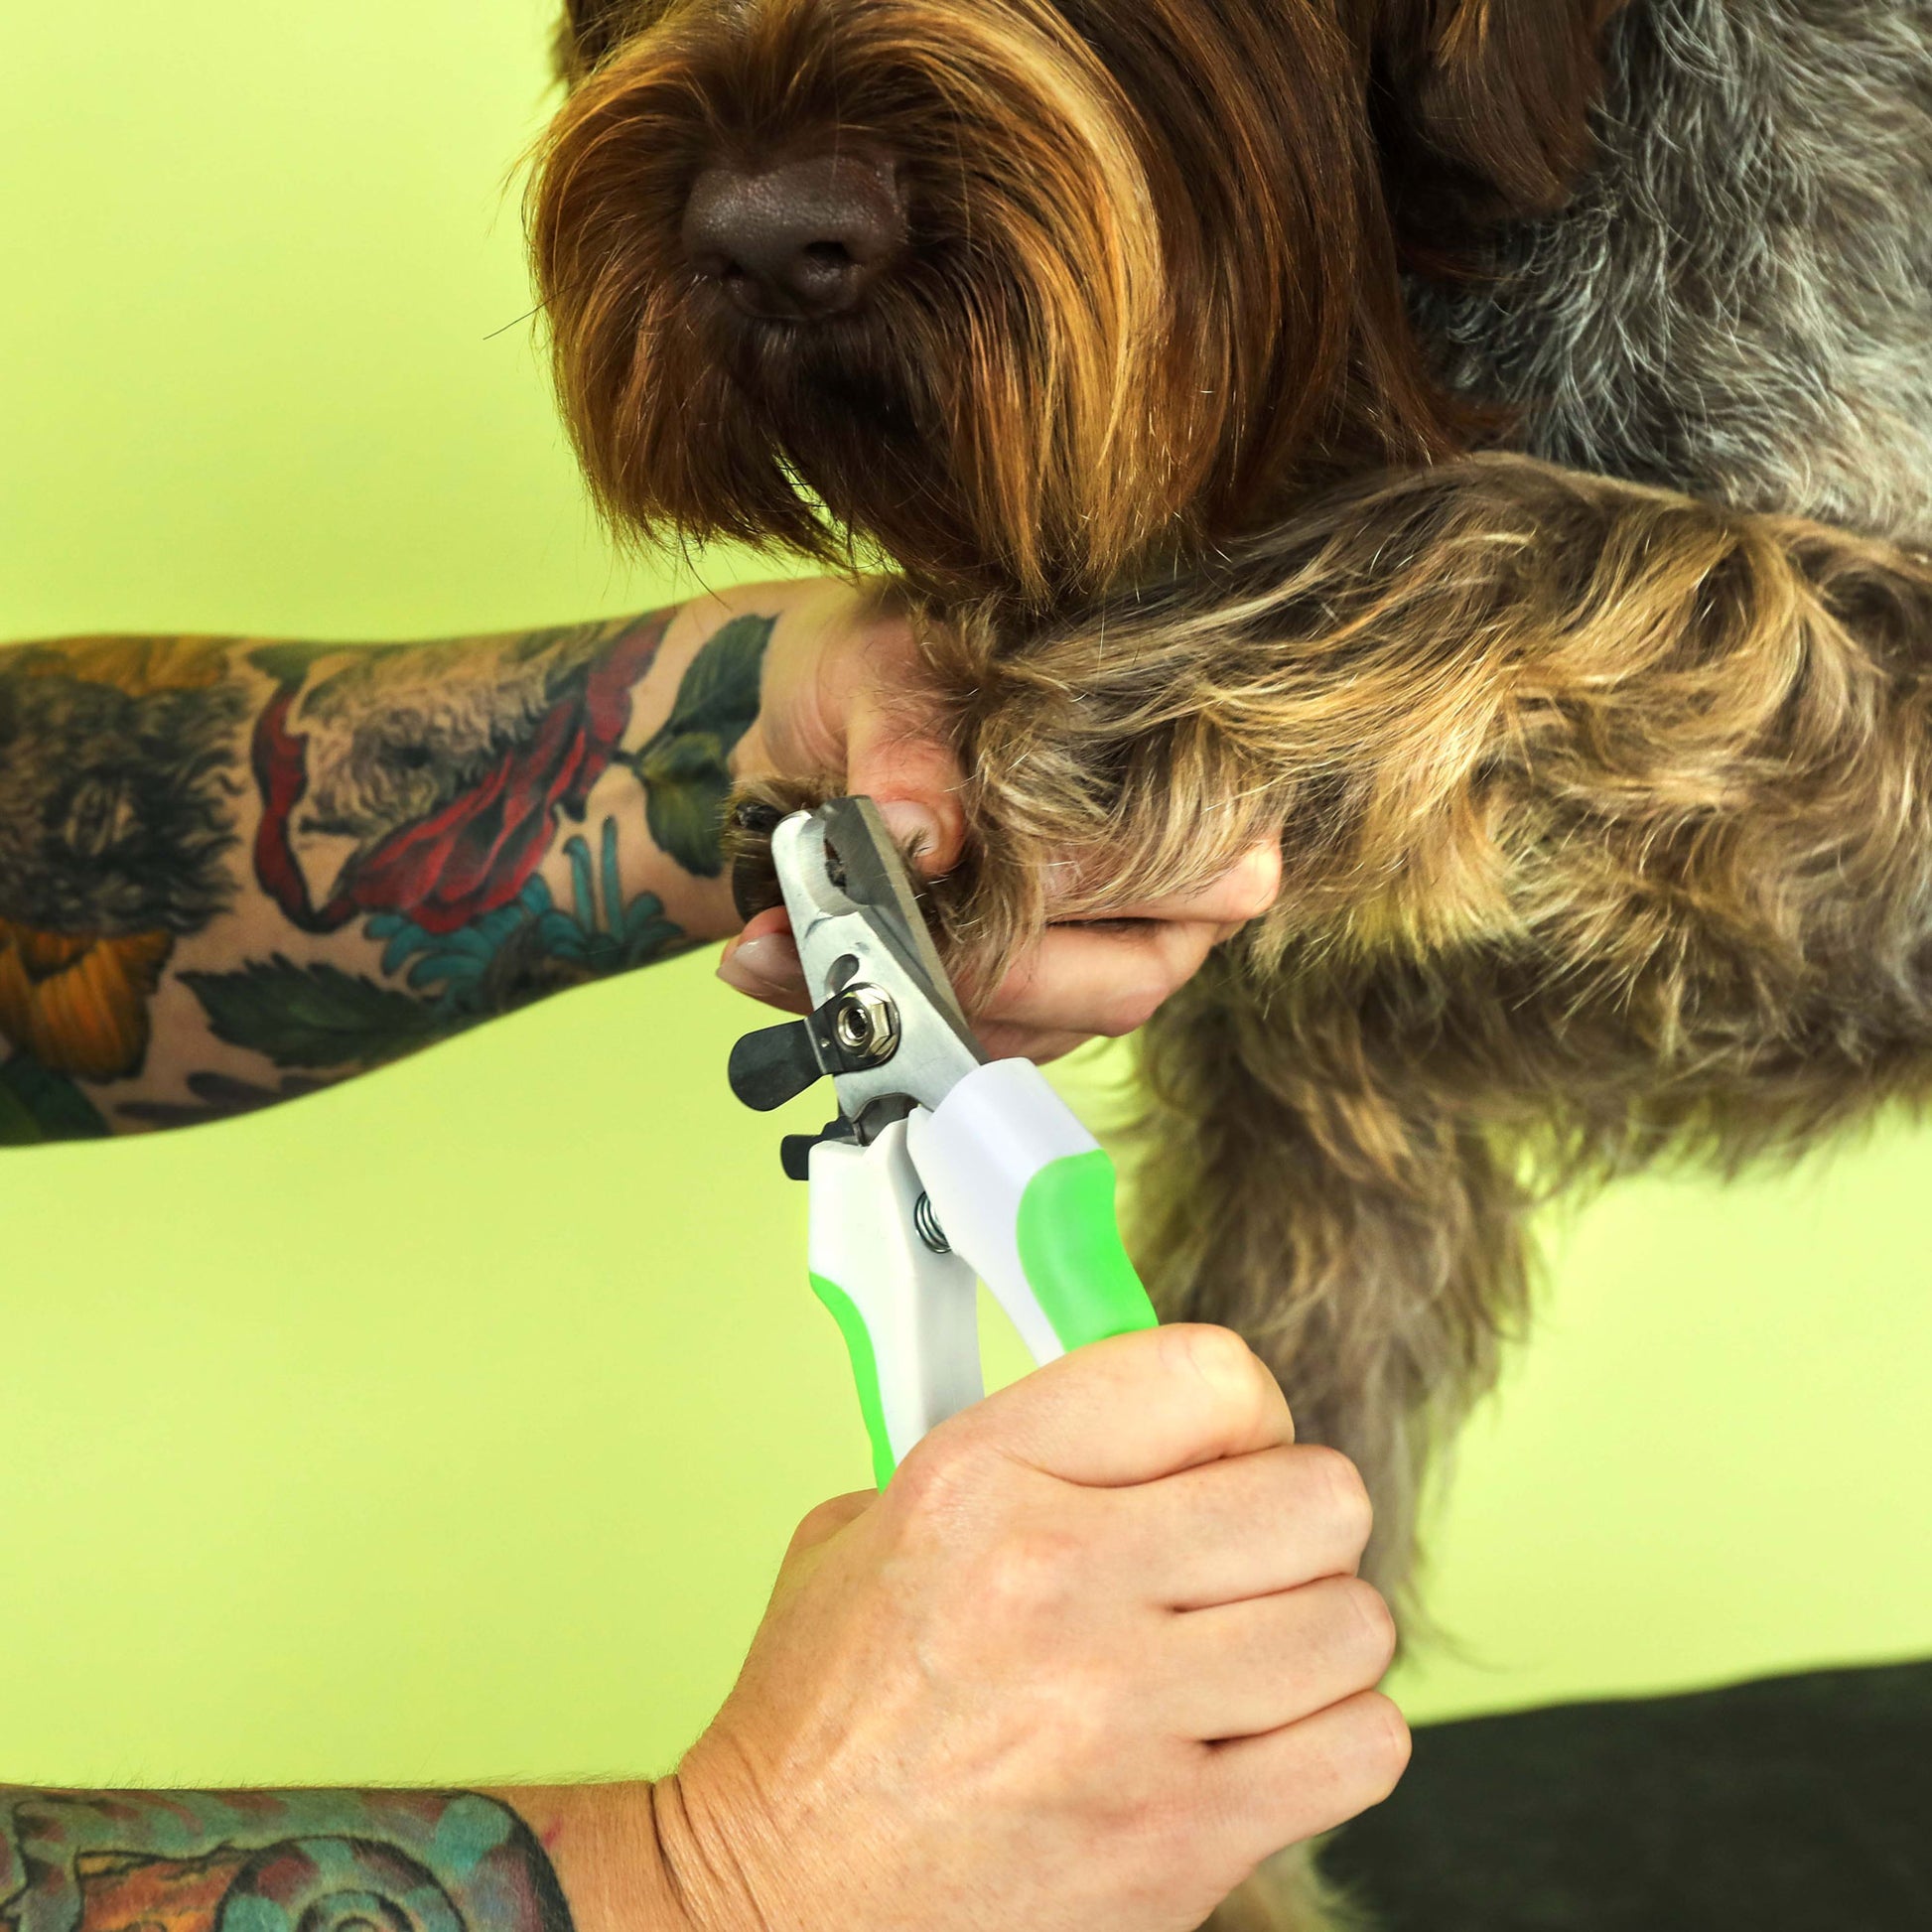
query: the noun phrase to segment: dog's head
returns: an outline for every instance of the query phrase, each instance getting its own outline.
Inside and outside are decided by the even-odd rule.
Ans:
[[[1402,306],[1404,267],[1449,272],[1474,230],[1499,216],[1557,205],[1584,157],[1598,26],[1619,0],[568,0],[559,63],[571,86],[532,192],[533,239],[567,412],[594,485],[609,512],[643,530],[780,543],[827,558],[852,534],[879,544],[927,590],[949,597],[995,594],[1035,606],[1109,585],[1157,556],[1224,542],[1334,474],[1439,457],[1465,440],[1470,419],[1433,382]]]

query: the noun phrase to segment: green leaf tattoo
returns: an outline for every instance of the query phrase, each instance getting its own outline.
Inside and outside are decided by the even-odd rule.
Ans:
[[[188,972],[181,976],[205,1007],[212,1032],[225,1042],[261,1053],[283,1068],[328,1069],[376,1065],[430,1043],[454,1031],[449,1020],[421,999],[327,964],[299,965],[278,953],[265,962],[251,962],[238,972],[223,974]]]
[[[144,1101],[122,1102],[117,1111],[125,1118],[151,1127],[174,1128],[217,1123],[324,1090],[330,1082],[303,1074],[285,1074],[274,1088],[215,1072],[195,1072],[188,1076],[187,1085],[193,1098],[190,1102]]]
[[[102,1138],[109,1133],[107,1124],[75,1082],[64,1074],[47,1068],[28,1054],[16,1053],[0,1066],[0,1146],[34,1146],[56,1141]]]
[[[762,659],[777,619],[745,615],[727,621],[702,647],[683,676],[669,718],[629,761],[645,790],[647,826],[657,847],[695,877],[716,878],[723,870],[722,832],[726,802],[732,786],[729,756],[759,715]]]

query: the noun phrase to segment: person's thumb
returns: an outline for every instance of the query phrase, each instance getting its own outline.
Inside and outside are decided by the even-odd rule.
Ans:
[[[787,1562],[816,1550],[861,1516],[879,1500],[878,1491],[869,1489],[842,1494],[822,1502],[806,1514],[793,1533],[787,1552]]]
[[[929,876],[941,875],[958,863],[965,842],[965,816],[960,801],[961,773],[955,754],[943,738],[924,729],[902,706],[867,706],[859,707],[848,726],[846,784],[852,794],[872,796],[896,841],[911,850],[918,870]]]

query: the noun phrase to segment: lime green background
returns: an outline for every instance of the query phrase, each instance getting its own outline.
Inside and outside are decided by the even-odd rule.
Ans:
[[[839,1337],[805,1286],[801,1195],[778,1178],[773,1128],[729,1101],[722,1058],[745,1015],[698,958],[577,995],[329,1096],[221,1129],[0,1159],[0,1778],[54,1781],[472,1779],[659,1767],[700,1727],[732,1678],[791,1523],[818,1497],[867,1482],[868,1451]],[[510,169],[544,114],[548,0],[341,0],[302,9],[241,0],[97,0],[83,10],[11,2],[0,21],[0,634],[169,626],[371,638],[508,626],[643,606],[670,574],[616,560],[587,517],[533,348]],[[1623,1189],[1566,1234],[1539,1340],[1467,1441],[1457,1497],[1441,1531],[1436,1605],[1467,1653],[1428,1652],[1401,1679],[1417,1715],[1932,1649],[1926,1140],[1895,1132],[1796,1180]]]

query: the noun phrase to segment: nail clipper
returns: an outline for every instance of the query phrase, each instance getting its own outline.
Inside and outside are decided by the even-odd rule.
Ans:
[[[911,880],[872,800],[847,796],[780,820],[770,850],[814,1009],[809,1018],[748,1034],[731,1052],[730,1085],[748,1106],[772,1110],[829,1075],[840,1114],[819,1136],[784,1138],[784,1173],[808,1181],[810,1286],[836,1319],[849,1351],[880,1487],[927,1431],[983,1395],[975,1280],[984,1280],[1037,1364],[1106,1336],[1155,1325],[1157,1317],[1120,1240],[1112,1161],[1029,1059],[988,1060],[966,1021],[918,907]]]

